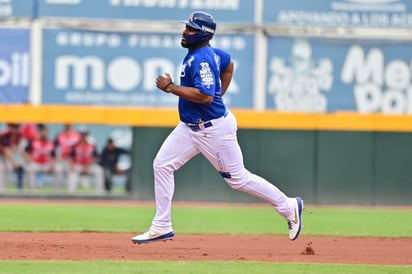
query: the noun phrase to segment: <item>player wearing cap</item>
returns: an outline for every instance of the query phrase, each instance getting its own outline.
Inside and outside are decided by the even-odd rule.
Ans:
[[[247,193],[270,203],[280,215],[285,218],[289,227],[289,239],[294,240],[299,236],[301,229],[301,216],[303,208],[303,202],[301,198],[291,198],[287,196],[271,183],[247,170],[244,166],[242,153],[237,140],[237,122],[235,117],[225,106],[222,97],[230,83],[233,72],[233,65],[229,53],[222,50],[211,47],[209,43],[213,36],[216,28],[216,22],[210,14],[203,12],[194,12],[190,16],[182,35],[181,45],[189,50],[184,59],[180,79],[180,85],[174,84],[169,73],[157,78],[156,83],[157,87],[165,92],[173,94],[179,97],[178,107],[180,119],[180,123],[165,140],[156,156],[153,164],[156,207],[156,213],[149,229],[145,232],[132,238],[133,243],[148,243],[153,241],[171,239],[174,235],[171,218],[171,204],[174,191],[174,172],[199,153],[206,157],[229,185],[234,189]]]

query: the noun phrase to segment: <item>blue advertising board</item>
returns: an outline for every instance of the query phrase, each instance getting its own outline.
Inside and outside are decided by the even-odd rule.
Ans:
[[[218,23],[222,22],[239,23],[254,23],[254,9],[255,1],[245,0],[196,1],[189,1],[185,0],[177,1],[152,1],[130,0],[38,0],[38,17],[58,17],[92,19],[114,19],[137,20],[178,21],[186,20],[191,12],[198,10],[202,10],[210,13],[214,16]]]
[[[366,40],[349,40],[281,37],[270,37],[268,48],[268,76],[266,94],[267,108],[283,111],[322,113],[340,111],[356,111],[361,113],[412,114],[412,69],[411,65],[412,57],[412,41]]]
[[[0,18],[31,18],[35,17],[35,5],[36,0],[1,0],[0,3]]]
[[[28,101],[30,74],[30,59],[29,50],[30,32],[28,29],[12,28],[0,28],[0,104],[17,103],[22,103]]]
[[[267,24],[299,26],[336,27],[358,27],[381,28],[408,28],[412,27],[412,1],[408,0],[320,0],[312,1],[290,0],[264,0],[263,21]]]
[[[167,33],[141,33],[107,32],[65,29],[43,29],[43,75],[42,84],[43,88],[42,99],[42,104],[107,105],[127,105],[134,106],[165,107],[176,106],[177,97],[163,92],[156,88],[155,83],[158,76],[167,72],[171,74],[174,81],[178,83],[183,58],[187,51],[180,46],[181,34]],[[224,98],[229,105],[244,108],[251,108],[253,95],[253,66],[254,36],[245,34],[239,35],[216,35],[212,40],[212,45],[225,49],[230,53],[235,64],[235,76]]]

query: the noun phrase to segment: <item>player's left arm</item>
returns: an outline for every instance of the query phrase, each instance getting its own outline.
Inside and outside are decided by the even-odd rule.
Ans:
[[[159,76],[156,81],[156,86],[160,89],[166,92],[175,94],[175,95],[196,103],[207,104],[212,103],[213,99],[212,95],[205,94],[201,92],[198,88],[182,86],[174,84],[171,78],[170,74],[166,73],[165,76]]]
[[[234,64],[231,60],[229,64],[223,71],[221,71],[220,77],[222,89],[221,94],[220,96],[223,97],[227,90],[229,86],[233,76],[234,68]]]

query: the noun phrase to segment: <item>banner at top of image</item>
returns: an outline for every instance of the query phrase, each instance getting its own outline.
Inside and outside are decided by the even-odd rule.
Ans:
[[[22,18],[26,17],[29,18],[33,18],[35,15],[35,0],[0,0],[0,19],[7,18]]]
[[[179,22],[186,19],[192,11],[201,10],[211,13],[216,18],[218,25],[220,22],[239,23],[254,23],[254,1],[246,0],[222,0],[218,1],[214,0],[198,1],[178,0],[170,1],[156,0],[152,1],[130,0],[103,0],[38,0],[38,17],[61,17],[72,18],[95,19],[111,19],[134,20],[145,20],[174,21]]]
[[[408,28],[412,27],[412,1],[402,0],[320,0],[312,1],[290,0],[264,0],[263,21],[268,24],[299,26],[338,27],[356,27],[379,28]]]
[[[411,41],[367,40],[359,40],[276,36],[269,39],[268,44],[268,70],[266,96],[268,109],[275,109],[279,111],[321,113],[345,111],[364,113],[375,113],[405,115],[412,115],[412,70],[410,65],[412,58],[412,45]]]
[[[159,90],[155,85],[156,79],[160,74],[170,73],[175,82],[179,84],[182,67],[182,61],[188,50],[180,46],[181,34],[167,33],[137,33],[87,31],[68,29],[44,29],[43,34],[43,57],[42,104],[94,105],[120,105],[154,107],[175,107],[177,103],[177,97]],[[233,34],[229,35],[216,35],[211,42],[212,46],[219,47],[229,52],[235,64],[235,72],[230,86],[224,97],[225,102],[229,105],[241,108],[252,108],[253,98],[253,66],[254,36],[250,34]]]

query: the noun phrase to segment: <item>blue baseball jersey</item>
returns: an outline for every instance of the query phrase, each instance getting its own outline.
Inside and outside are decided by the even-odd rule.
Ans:
[[[229,64],[231,59],[228,52],[208,46],[190,52],[185,56],[180,77],[180,85],[190,87],[194,87],[198,89],[203,93],[214,97],[212,103],[209,105],[193,102],[180,97],[178,106],[180,118],[181,121],[185,123],[197,123],[222,117],[226,113],[226,108],[221,97],[221,91],[220,72],[226,68]]]

